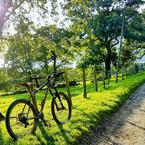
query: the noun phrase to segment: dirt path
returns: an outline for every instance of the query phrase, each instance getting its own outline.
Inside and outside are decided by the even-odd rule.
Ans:
[[[98,127],[95,131],[91,133],[91,138],[89,137],[85,139],[87,141],[83,141],[83,145],[129,145],[145,145],[145,84],[144,84],[136,90],[130,97],[122,107],[117,112],[113,114],[110,118],[106,119],[102,126]]]

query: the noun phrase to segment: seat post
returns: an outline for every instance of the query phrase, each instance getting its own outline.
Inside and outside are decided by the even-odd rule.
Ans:
[[[34,85],[32,85],[31,90],[29,87],[29,92],[32,99],[33,104],[37,112],[38,112],[38,109],[37,102],[35,94],[33,94],[34,89]]]
[[[32,102],[37,112],[38,112],[37,102],[36,99],[35,94],[33,94],[34,88],[34,84],[31,82],[27,82],[20,84],[24,86],[27,88],[27,89],[30,95],[30,98],[32,98]]]

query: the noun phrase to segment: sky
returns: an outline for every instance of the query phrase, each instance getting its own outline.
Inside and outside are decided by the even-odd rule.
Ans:
[[[3,53],[0,53],[0,67],[3,67],[4,63],[4,57]]]

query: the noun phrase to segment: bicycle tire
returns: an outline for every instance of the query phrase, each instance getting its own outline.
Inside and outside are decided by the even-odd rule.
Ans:
[[[15,106],[19,104],[19,103],[23,103],[29,106],[32,111],[34,116],[35,116],[36,118],[37,114],[34,107],[31,103],[31,102],[28,101],[24,99],[19,99],[15,101],[14,101],[9,107],[6,113],[6,120],[5,124],[6,122],[6,127],[9,134],[15,141],[16,139],[17,141],[18,137],[13,131],[11,126],[10,119],[11,112]],[[31,133],[34,134],[37,128],[37,119],[34,119],[34,123],[33,128],[32,127]]]
[[[56,114],[55,109],[55,101],[59,96],[61,98],[62,97],[66,100],[68,107],[68,113],[67,120],[65,121],[69,121],[71,117],[72,110],[71,105],[71,103],[67,95],[61,92],[56,93],[58,94],[54,94],[54,98],[52,100],[51,107],[52,115],[57,124],[63,124],[67,122],[63,122],[59,120]]]

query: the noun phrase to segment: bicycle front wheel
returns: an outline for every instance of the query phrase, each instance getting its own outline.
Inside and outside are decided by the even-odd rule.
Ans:
[[[20,137],[27,135],[29,135],[31,133],[35,134],[34,133],[37,127],[37,117],[35,109],[33,105],[28,101],[24,99],[21,99],[14,101],[9,107],[6,114],[6,127],[8,132],[13,139],[16,140]]]
[[[64,93],[58,92],[60,93],[54,94],[54,99],[53,97],[51,105],[52,115],[57,124],[63,124],[70,120],[71,116],[71,104],[69,98]]]

